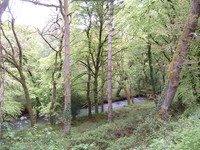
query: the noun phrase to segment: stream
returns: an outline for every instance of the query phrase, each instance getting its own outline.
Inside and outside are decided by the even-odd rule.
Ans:
[[[30,126],[30,119],[26,117],[23,116],[14,121],[10,122],[4,122],[1,129],[4,131],[7,127],[8,128],[11,130],[18,130],[23,128],[26,127]],[[128,104],[127,100],[120,100],[122,101],[113,102],[113,109],[120,108],[128,105]],[[37,123],[41,124],[42,123],[48,122],[48,118],[44,117],[45,116],[40,116],[42,117],[37,118]],[[145,102],[145,98],[141,97],[136,97],[138,98],[134,98],[134,103],[141,103]],[[84,116],[88,114],[88,110],[86,109],[81,109],[78,115],[76,116]],[[104,111],[107,111],[108,109],[108,104],[104,104]],[[95,110],[95,107],[92,107],[92,111],[94,114]],[[101,112],[101,105],[99,105],[98,110],[99,108],[99,112]]]
[[[128,101],[126,100],[119,100],[121,101],[117,101],[112,103],[113,109],[120,108],[128,105]],[[145,98],[141,97],[136,97],[138,98],[134,98],[134,103],[143,103],[145,100]],[[86,109],[81,109],[79,114],[77,115],[79,116],[83,116],[88,114],[88,110]],[[108,104],[104,104],[103,107],[104,105],[104,111],[107,111],[108,109]],[[98,106],[99,112],[101,112],[101,105]],[[94,114],[95,110],[95,107],[92,107],[92,111]]]

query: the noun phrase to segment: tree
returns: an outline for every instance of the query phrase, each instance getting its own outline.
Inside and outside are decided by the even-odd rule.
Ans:
[[[57,83],[58,81],[61,77],[61,73],[63,66],[62,52],[63,48],[63,39],[64,35],[61,23],[60,22],[60,17],[58,13],[51,21],[50,19],[50,24],[47,24],[45,28],[41,31],[38,30],[42,38],[49,47],[55,53],[54,64],[53,70],[51,74],[52,80],[52,99],[49,112],[50,112],[50,122],[53,126],[55,123],[55,105],[57,98]],[[56,43],[56,45],[52,44],[55,43]]]
[[[107,13],[107,10],[104,9],[105,1],[99,1],[101,2],[96,2],[95,8],[94,8],[96,12],[95,16],[98,33],[98,36],[97,41],[98,39],[97,48],[97,52],[90,53],[90,54],[93,59],[94,75],[94,80],[93,87],[94,95],[95,109],[95,113],[98,113],[98,80],[100,69],[103,64],[103,56],[104,48],[103,48],[107,40],[107,34],[105,37],[103,36],[105,21]]]
[[[131,95],[129,86],[127,82],[127,81],[130,77],[127,73],[124,68],[125,68],[124,65],[124,59],[123,57],[124,53],[122,50],[121,56],[118,61],[117,59],[116,61],[117,65],[119,68],[117,69],[119,76],[120,79],[119,84],[120,84],[119,86],[123,88],[126,96],[128,105],[130,105],[134,102],[131,100]]]
[[[68,0],[64,0],[64,5],[62,5],[62,1],[60,0],[59,0],[61,9],[61,13],[63,17],[64,21],[64,49],[65,53],[64,64],[64,81],[65,89],[64,110],[64,115],[65,119],[64,126],[64,130],[65,134],[69,134],[71,129],[71,98],[70,81],[70,17],[69,8],[69,4]]]
[[[88,106],[88,116],[91,117],[92,115],[92,106],[90,94],[91,90],[90,92],[91,86],[91,78],[93,70],[92,71],[91,64],[91,57],[90,53],[92,52],[92,36],[91,32],[92,28],[92,16],[93,10],[86,6],[87,7],[82,9],[84,9],[87,16],[88,18],[86,23],[85,21],[86,27],[85,32],[87,40],[87,44],[88,50],[86,56],[87,54],[85,61],[85,63],[83,59],[80,60],[80,61],[84,66],[85,67],[86,67],[88,73],[86,74],[88,74],[87,83],[87,90],[86,95]],[[87,5],[88,5],[87,1],[86,4]]]
[[[10,23],[12,34],[14,38],[14,44],[9,38],[6,34],[4,30],[5,29],[2,29],[3,35],[8,44],[8,47],[3,47],[3,51],[4,53],[3,57],[7,63],[8,63],[17,70],[19,76],[18,76],[10,70],[4,66],[1,65],[0,67],[6,71],[10,76],[19,82],[22,86],[24,93],[26,101],[27,107],[27,109],[29,113],[31,122],[31,126],[34,126],[35,122],[35,118],[33,113],[31,100],[29,90],[27,84],[27,80],[24,71],[23,67],[24,55],[24,50],[22,46],[19,38],[16,31],[15,26],[15,19],[10,11],[11,18],[11,22]]]
[[[191,43],[192,39],[196,36],[195,31],[197,27],[198,21],[198,19],[200,15],[200,0],[193,0],[190,14],[188,19],[184,27],[183,33],[179,39],[177,47],[172,60],[169,67],[168,78],[168,84],[165,97],[164,96],[164,101],[161,108],[159,112],[162,119],[166,120],[168,117],[168,110],[171,104],[176,93],[177,89],[179,85],[180,75],[186,57],[190,50],[189,48]]]
[[[2,110],[3,99],[4,95],[5,85],[6,79],[5,66],[3,56],[3,51],[2,53],[3,47],[1,40],[2,23],[2,16],[7,7],[9,3],[9,0],[1,0],[0,3],[0,66],[3,66],[3,68],[0,68],[0,132],[1,130],[1,123],[3,122],[2,113],[3,113]]]
[[[111,120],[112,120],[112,40],[113,24],[113,18],[114,0],[110,0],[110,18],[109,27],[108,42],[108,80],[107,78],[108,82],[107,80],[108,84],[108,119]]]
[[[99,96],[99,91],[101,91],[99,84],[99,80],[98,80],[101,73],[101,69],[104,64],[105,64],[106,60],[105,53],[105,48],[104,48],[107,43],[108,34],[104,34],[104,33],[107,23],[107,13],[108,15],[107,1],[103,0],[101,1],[93,1],[81,3],[80,10],[78,17],[81,21],[77,24],[83,27],[84,25],[84,30],[83,30],[86,35],[86,39],[82,40],[86,43],[84,43],[87,48],[88,49],[83,52],[84,57],[81,57],[79,62],[87,69],[88,75],[88,81],[91,81],[91,82],[88,82],[88,86],[91,85],[92,79],[90,78],[93,77],[93,89],[94,97],[95,113],[98,113],[98,108],[99,100],[98,102]],[[89,88],[87,88],[87,93],[89,93]],[[82,24],[80,23],[85,22]],[[89,100],[91,99],[86,98]],[[90,111],[90,106],[89,109]]]

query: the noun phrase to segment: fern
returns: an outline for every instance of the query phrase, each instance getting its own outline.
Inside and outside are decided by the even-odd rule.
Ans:
[[[13,100],[6,100],[4,101],[3,102],[3,106],[2,111],[3,109],[3,120],[9,121],[15,118],[16,118],[16,117],[21,115],[23,109],[24,109],[23,105],[19,102],[17,102]]]
[[[199,98],[200,94],[200,92],[197,90],[200,89],[200,78],[199,80],[200,73],[198,72],[199,68],[197,65],[192,65],[194,66],[184,66],[183,71],[182,69],[182,74],[183,78],[180,81],[178,89],[174,100],[175,102],[179,100],[184,104],[191,104],[196,103],[198,98]]]

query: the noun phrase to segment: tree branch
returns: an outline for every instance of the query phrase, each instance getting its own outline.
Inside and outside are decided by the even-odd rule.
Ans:
[[[86,64],[84,61],[78,61],[82,64],[92,72],[93,75],[94,73],[95,72],[91,69],[90,65]]]
[[[57,52],[57,51],[48,41],[44,36],[39,30],[38,28],[38,30],[39,34],[46,43],[53,51]]]
[[[23,58],[22,53],[22,48],[19,40],[15,30],[15,25],[14,27],[15,20],[11,13],[10,13],[12,17],[11,25],[13,34],[19,50],[19,66],[22,67],[22,56]]]
[[[56,8],[60,8],[61,7],[53,4],[47,4],[43,3],[30,0],[22,0],[20,1],[27,2],[32,3],[32,4],[41,6],[50,7]]]
[[[7,41],[11,48],[13,55],[15,55],[14,47],[13,46],[10,40],[5,33],[3,27],[2,30],[3,35]]]
[[[4,69],[9,75],[22,84],[22,81],[20,80],[21,79],[16,76],[10,71],[6,68],[0,65],[0,68]]]

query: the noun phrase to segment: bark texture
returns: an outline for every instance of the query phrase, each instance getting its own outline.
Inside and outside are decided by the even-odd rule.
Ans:
[[[68,0],[64,0],[64,11],[62,12],[64,19],[64,28],[65,26],[64,35],[64,47],[65,51],[64,68],[64,73],[65,91],[64,108],[64,115],[65,119],[64,132],[65,134],[69,134],[71,129],[71,97],[70,80],[70,23],[69,16],[70,18],[69,9],[69,4]]]
[[[104,71],[104,65],[102,65],[101,76],[101,112],[104,112],[104,108],[105,94],[106,96],[105,91],[105,77],[106,79],[105,75],[106,75]]]
[[[56,102],[57,88],[57,83],[55,79],[55,75],[57,68],[57,52],[56,54],[54,66],[54,70],[52,74],[52,85],[53,83],[52,92],[52,100],[50,108],[50,121],[51,125],[54,125],[55,123],[54,117],[55,118],[53,114],[54,112],[54,106]]]
[[[170,64],[168,76],[168,87],[164,101],[161,108],[159,112],[162,119],[165,120],[168,118],[168,109],[170,106],[176,93],[179,83],[181,70],[184,63],[186,57],[189,52],[189,47],[193,38],[194,38],[195,34],[196,33],[194,33],[197,27],[199,15],[200,15],[200,0],[193,0],[190,14],[188,19],[186,23],[182,34],[179,40],[178,45],[176,51],[173,56],[173,58]]]
[[[95,112],[97,115],[99,111],[98,110],[98,77],[99,73],[98,72],[100,71],[95,71],[96,73],[95,74],[94,81],[94,85],[93,89],[94,93],[94,98],[95,108]]]
[[[112,40],[113,24],[113,16],[114,4],[114,0],[110,0],[110,18],[109,27],[108,42],[108,82],[107,80],[108,84],[108,120],[110,120],[111,121],[113,117],[113,113],[112,100]]]
[[[83,61],[84,67],[85,65],[88,71],[88,75],[87,88],[86,96],[88,105],[88,116],[91,117],[92,115],[92,105],[90,96],[91,86],[91,79],[92,71],[90,61],[91,57],[90,56],[92,49],[92,45],[91,47],[92,41],[91,31],[92,23],[91,16],[91,12],[87,7],[86,11],[89,19],[88,20],[89,23],[87,29],[84,31],[86,31],[86,35],[88,40],[88,44],[87,42],[89,52],[86,60],[86,65]]]
[[[32,128],[35,124],[35,118],[33,114],[32,107],[31,99],[30,96],[26,81],[24,77],[23,72],[20,76],[21,78],[22,83],[21,83],[24,91],[27,107],[28,112],[29,112],[31,122],[31,126]]]
[[[156,89],[154,77],[154,70],[152,64],[152,57],[151,44],[149,40],[148,42],[148,46],[147,44],[148,50],[148,54],[147,52],[149,64],[150,73],[151,83],[153,94],[153,99],[156,106],[157,106],[158,101],[156,97]]]
[[[148,54],[147,52],[149,64],[150,73],[151,81],[152,89],[154,96],[156,94],[155,85],[154,76],[154,72],[152,64],[152,55],[151,48],[151,44],[149,41],[147,46],[148,48]]]
[[[86,94],[88,105],[88,116],[91,117],[92,115],[92,106],[90,96],[90,90],[91,76],[90,69],[88,69],[88,75],[87,88],[87,96]]]
[[[127,84],[127,81],[125,79],[124,84],[124,89],[126,96],[128,104],[129,105],[133,104],[131,97],[130,89],[129,88]]]

